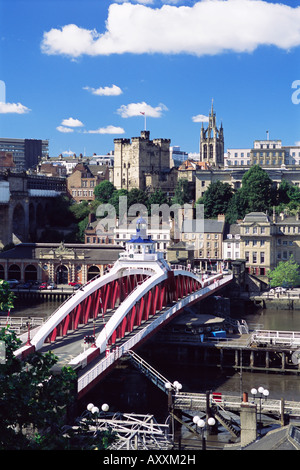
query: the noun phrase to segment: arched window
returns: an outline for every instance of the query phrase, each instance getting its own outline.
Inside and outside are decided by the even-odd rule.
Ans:
[[[100,269],[96,266],[91,266],[88,270],[88,281],[92,279],[100,274]]]
[[[19,281],[21,280],[21,270],[19,266],[15,264],[11,265],[10,265],[8,269],[8,280],[15,279]]]
[[[57,284],[68,284],[68,269],[65,265],[61,265],[57,268],[56,275],[56,280]]]
[[[32,281],[36,281],[37,279],[37,268],[33,265],[29,265],[25,267],[24,278],[25,282]]]

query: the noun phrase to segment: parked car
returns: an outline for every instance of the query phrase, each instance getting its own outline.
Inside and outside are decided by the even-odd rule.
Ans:
[[[25,283],[21,285],[20,284],[20,288],[25,289],[30,289],[32,287],[32,283],[31,282],[27,282]]]
[[[39,285],[39,289],[47,289],[47,287],[48,283],[46,282],[44,282]]]
[[[52,282],[48,284],[47,287],[48,290],[52,290],[57,288],[56,284]]]
[[[82,284],[78,283],[74,285],[73,286],[75,290],[77,290],[81,288],[82,286]]]
[[[79,285],[80,285],[82,284],[76,281],[72,281],[67,284],[70,286],[76,287],[74,286]]]
[[[19,285],[21,283],[17,280],[15,279],[11,279],[7,281],[9,285],[10,288],[13,288]]]

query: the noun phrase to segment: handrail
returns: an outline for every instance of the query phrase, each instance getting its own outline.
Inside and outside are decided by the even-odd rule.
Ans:
[[[211,285],[193,292],[170,307],[159,316],[155,318],[152,322],[133,336],[127,341],[109,353],[106,357],[101,359],[94,367],[79,377],[78,382],[78,393],[82,390],[99,375],[103,372],[128,351],[130,350],[138,343],[154,330],[159,327],[161,323],[168,319],[178,310],[180,310],[193,301],[199,298],[208,291],[206,289],[212,290],[215,288]],[[227,282],[227,279],[223,278],[220,285]]]

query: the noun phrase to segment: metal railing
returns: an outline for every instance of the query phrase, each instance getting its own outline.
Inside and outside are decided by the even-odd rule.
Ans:
[[[251,342],[256,343],[272,345],[279,345],[283,346],[283,345],[296,348],[300,347],[300,332],[288,331],[263,330],[262,330],[256,330],[251,337]]]
[[[180,300],[174,305],[166,309],[161,315],[157,317],[148,325],[121,345],[122,346],[117,347],[105,357],[99,360],[97,364],[87,372],[82,374],[78,379],[78,392],[82,391],[87,386],[122,356],[130,350],[152,332],[168,319],[175,313],[194,301],[201,298],[201,296],[209,290],[214,290],[214,285],[213,284],[195,292]],[[220,287],[228,282],[228,280],[232,279],[232,276],[226,276],[226,278],[220,279],[218,287]]]
[[[256,403],[261,409],[261,413],[266,414],[272,414],[280,416],[283,413],[295,416],[300,416],[300,402],[288,401],[269,399],[258,399],[252,400],[252,403]],[[181,409],[190,410],[200,410],[205,411],[207,406],[207,398],[206,394],[187,393],[180,392],[175,395],[174,401],[174,405]],[[215,406],[220,407],[225,411],[238,411],[241,409],[242,401],[240,396],[234,395],[218,394],[218,399],[213,399],[214,393],[211,393],[209,397],[209,407]]]

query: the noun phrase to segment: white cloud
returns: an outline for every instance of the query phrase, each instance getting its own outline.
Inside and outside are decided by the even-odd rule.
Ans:
[[[94,134],[123,134],[125,133],[124,129],[120,127],[117,127],[110,125],[104,128],[100,128],[96,130],[93,130],[85,131],[85,133]]]
[[[27,113],[31,110],[30,109],[20,103],[12,103],[0,102],[0,114],[10,114],[8,113],[23,114]]]
[[[90,91],[92,94],[102,96],[117,96],[123,93],[120,87],[119,87],[115,85],[110,86],[112,87],[105,86],[107,87],[100,87],[97,89],[89,87],[84,87],[84,89]]]
[[[192,121],[197,123],[198,122],[207,122],[209,121],[209,117],[205,115],[200,114],[192,117]]]
[[[57,130],[62,133],[70,133],[74,132],[74,129],[62,126],[60,126],[56,127]]]
[[[61,122],[62,126],[75,127],[82,127],[85,125],[79,120],[71,117],[67,119],[65,119]]]
[[[144,102],[140,102],[142,103],[131,103],[127,105],[122,105],[117,111],[117,113],[121,115],[121,117],[126,118],[136,116],[140,116],[142,112],[143,114],[144,112],[147,117],[160,118],[162,115],[163,111],[165,111],[169,109],[163,104],[161,104],[155,108],[151,106]]]
[[[110,5],[106,25],[106,31],[100,34],[95,30],[88,30],[72,24],[66,25],[59,29],[52,29],[44,34],[41,46],[43,52],[47,54],[63,54],[74,58],[86,54],[90,56],[129,53],[141,54],[146,53],[157,53],[172,54],[185,53],[199,56],[207,54],[213,55],[229,51],[240,52],[251,52],[261,45],[272,45],[286,50],[300,45],[300,8],[261,0],[205,0],[196,2],[192,7],[183,6],[163,5],[160,9],[140,4],[134,4],[126,2],[121,4],[114,3]]]

